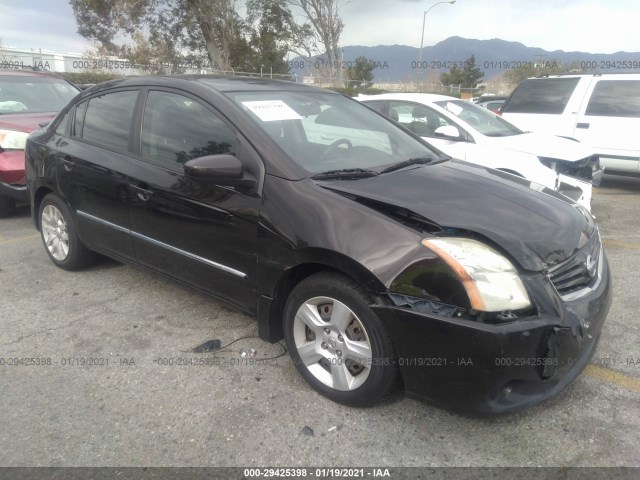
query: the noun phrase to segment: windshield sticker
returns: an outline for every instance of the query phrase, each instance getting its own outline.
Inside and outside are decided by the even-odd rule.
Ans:
[[[463,112],[463,108],[451,102],[448,102],[446,106],[447,111],[451,112],[452,113],[457,116],[458,116]]]
[[[258,117],[261,121],[266,122],[284,120],[291,120],[302,119],[302,117],[281,100],[272,100],[268,101],[254,101],[242,102],[242,104]]]

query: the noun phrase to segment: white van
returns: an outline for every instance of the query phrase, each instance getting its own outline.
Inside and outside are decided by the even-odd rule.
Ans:
[[[640,74],[592,74],[588,75],[560,75],[526,79],[518,85],[501,109],[502,116],[522,129],[528,131],[549,133],[575,139],[591,147],[600,158],[600,164],[609,173],[640,174]]]

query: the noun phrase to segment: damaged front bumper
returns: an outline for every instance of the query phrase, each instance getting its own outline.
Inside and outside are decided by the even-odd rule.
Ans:
[[[542,163],[558,173],[557,183],[555,190],[576,202],[584,206],[591,211],[592,187],[600,185],[604,174],[604,168],[600,166],[599,156],[594,155],[575,162],[539,157]]]
[[[16,202],[28,204],[29,202],[29,198],[26,185],[20,185],[8,184],[0,181],[0,195],[8,197],[14,199]]]
[[[591,211],[591,204],[593,192],[592,183],[589,181],[576,178],[561,174],[558,177],[558,183],[556,191],[567,197]]]
[[[551,397],[566,388],[581,372],[595,353],[601,330],[611,303],[611,285],[608,265],[605,257],[601,271],[602,279],[596,289],[574,301],[562,301],[547,277],[541,274],[524,279],[541,314],[501,324],[480,323],[469,320],[454,307],[443,306],[427,301],[397,305],[372,307],[385,325],[395,345],[400,369],[407,394],[448,409],[472,415],[495,415],[521,410]]]
[[[600,186],[604,172],[604,168],[600,166],[600,160],[598,155],[593,155],[582,159],[574,161],[556,159],[554,158],[539,157],[539,160],[546,166],[557,172],[558,174],[587,181],[594,186]]]

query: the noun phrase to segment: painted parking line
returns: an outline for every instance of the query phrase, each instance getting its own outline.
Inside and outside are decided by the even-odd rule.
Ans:
[[[33,234],[35,235],[30,235],[28,236],[11,239],[5,240],[1,240],[0,238],[0,245],[15,243],[33,239],[38,238],[40,238],[40,234]]]
[[[635,378],[614,370],[598,365],[589,364],[584,372],[587,376],[608,382],[635,392],[640,393],[640,379]]]
[[[594,195],[601,196],[637,196],[639,192],[635,191],[626,191],[623,190],[619,191],[614,191],[600,192],[594,193]]]
[[[638,243],[631,242],[618,240],[610,238],[605,238],[602,240],[605,245],[613,247],[627,248],[636,249],[640,249],[640,242]]]

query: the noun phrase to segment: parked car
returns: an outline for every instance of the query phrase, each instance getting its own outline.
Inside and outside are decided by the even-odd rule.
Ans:
[[[474,103],[479,106],[487,109],[497,114],[504,103],[507,97],[508,96],[492,95],[481,95]]]
[[[24,146],[29,133],[40,128],[40,124],[47,123],[80,91],[64,79],[49,73],[38,71],[7,69],[0,69],[0,218],[13,213],[17,203],[25,203],[29,200],[25,184],[24,161]]]
[[[297,372],[318,392],[335,401],[354,406],[375,405],[401,384],[407,393],[466,413],[495,414],[521,409],[558,393],[576,378],[593,355],[612,299],[609,269],[596,223],[587,210],[553,191],[512,175],[450,158],[381,115],[345,96],[300,84],[253,79],[200,76],[122,78],[84,91],[46,128],[30,135],[26,149],[27,179],[33,217],[50,260],[62,269],[75,270],[90,264],[98,253],[156,272],[207,293],[219,301],[257,318],[259,336],[270,343],[284,338]],[[338,141],[323,134],[327,128],[342,132]]]
[[[527,133],[492,113],[469,102],[442,95],[403,93],[394,93],[368,96],[360,95],[357,99],[401,124],[450,156],[520,176],[561,193],[580,203],[590,210],[593,184],[599,185],[603,171],[591,149],[577,142],[551,135]]]
[[[522,129],[573,138],[592,148],[599,157],[601,165],[610,173],[640,175],[640,138],[637,133],[640,129],[640,74],[590,74],[586,75],[561,75],[526,79],[518,85],[501,109],[502,116]]]
[[[500,110],[500,109],[504,103],[504,100],[499,100],[495,101],[491,101],[479,102],[477,105],[483,108],[485,108],[496,114],[498,114]]]

